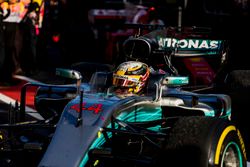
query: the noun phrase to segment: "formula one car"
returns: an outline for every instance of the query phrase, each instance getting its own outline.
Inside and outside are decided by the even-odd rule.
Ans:
[[[37,83],[29,83],[25,85],[21,93],[23,99],[21,104],[10,111],[10,118],[8,123],[0,125],[0,152],[1,166],[75,167],[108,166],[151,166],[195,166],[199,167],[206,166],[219,166],[224,167],[234,166],[247,167],[245,145],[239,129],[230,121],[231,111],[231,102],[230,97],[224,94],[201,94],[182,90],[182,86],[188,84],[188,77],[174,76],[167,74],[151,74],[144,95],[120,96],[113,91],[114,87],[111,85],[112,73],[108,72],[95,72],[89,82],[82,82],[82,76],[80,72],[69,69],[57,69],[57,75],[77,80],[76,84],[62,85],[53,85]],[[45,120],[27,120],[25,114],[25,90],[30,86],[38,86],[35,101],[38,112],[44,116]]]

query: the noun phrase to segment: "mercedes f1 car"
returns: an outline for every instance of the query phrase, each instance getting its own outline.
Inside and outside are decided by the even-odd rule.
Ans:
[[[230,120],[231,112],[231,104],[230,97],[224,94],[199,94],[182,90],[182,86],[188,84],[188,77],[172,76],[165,74],[152,74],[150,78],[144,95],[119,96],[113,92],[113,87],[109,84],[112,77],[111,72],[95,72],[90,81],[85,83],[81,82],[82,77],[80,72],[68,69],[57,69],[57,74],[66,77],[76,79],[76,84],[64,85],[54,85],[35,83],[29,83],[25,85],[21,93],[23,99],[21,105],[10,110],[10,118],[8,123],[0,125],[1,166],[19,166],[60,167],[115,166],[197,166],[246,167],[246,152],[243,139],[239,130]],[[35,101],[38,112],[43,116],[45,120],[27,120],[24,107],[25,103],[25,90],[30,86],[38,86]]]

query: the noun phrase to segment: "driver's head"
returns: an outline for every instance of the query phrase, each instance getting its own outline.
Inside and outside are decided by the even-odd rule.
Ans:
[[[118,93],[132,93],[137,94],[141,93],[142,89],[146,86],[147,79],[149,78],[150,71],[148,65],[144,63],[136,61],[127,61],[129,62],[125,62],[119,65],[113,74],[113,84],[120,92]]]

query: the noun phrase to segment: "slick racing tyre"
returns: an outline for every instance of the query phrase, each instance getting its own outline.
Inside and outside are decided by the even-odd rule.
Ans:
[[[171,166],[178,166],[209,167],[247,167],[246,153],[244,143],[239,130],[230,122],[227,120],[211,117],[183,117],[178,120],[171,131],[166,147],[166,154],[162,154],[166,157],[160,157]]]
[[[224,89],[225,89],[224,93],[228,94],[231,98],[232,104],[232,114],[231,118],[232,120],[241,130],[242,135],[245,141],[245,143],[249,143],[250,141],[250,136],[249,117],[249,113],[245,110],[249,108],[250,96],[250,70],[235,70],[230,72],[227,76],[225,80],[225,84]],[[246,150],[250,150],[250,145],[246,145]]]
[[[234,70],[230,72],[225,79],[225,83],[226,83],[228,89],[233,90],[246,88],[250,88],[250,70]]]

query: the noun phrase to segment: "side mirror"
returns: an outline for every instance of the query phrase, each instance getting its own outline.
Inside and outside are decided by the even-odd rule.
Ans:
[[[155,89],[156,93],[155,94],[154,101],[159,101],[161,99],[162,95],[162,86],[178,86],[187,85],[189,83],[189,79],[188,77],[178,76],[164,76],[163,78],[158,81],[160,82],[155,82],[154,85],[155,85]]]
[[[75,79],[77,80],[82,79],[81,73],[77,71],[73,70],[60,68],[56,68],[56,74],[57,76],[61,76],[66,78]]]
[[[178,86],[187,85],[189,83],[189,79],[188,77],[174,76],[168,76],[164,78],[163,77],[162,84],[162,85],[171,86]]]
[[[61,76],[66,78],[75,79],[77,80],[76,87],[77,85],[77,94],[80,94],[81,81],[82,77],[81,73],[77,71],[73,70],[60,68],[56,68],[56,75]]]

